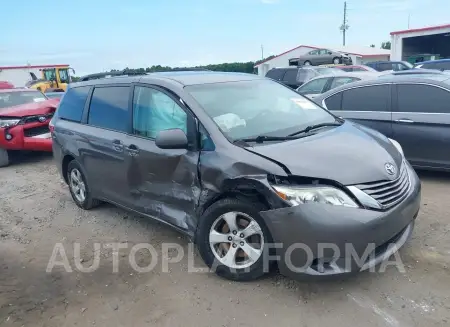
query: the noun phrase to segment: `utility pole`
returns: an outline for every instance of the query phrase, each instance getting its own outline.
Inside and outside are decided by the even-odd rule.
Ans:
[[[341,32],[342,30],[343,36],[343,44],[345,47],[346,41],[346,32],[349,28],[349,26],[347,23],[347,3],[345,0],[344,5],[344,10],[343,23],[340,27]]]
[[[261,58],[263,61],[264,57],[264,48],[262,44],[261,45]]]
[[[408,29],[410,29],[410,14],[408,14]]]

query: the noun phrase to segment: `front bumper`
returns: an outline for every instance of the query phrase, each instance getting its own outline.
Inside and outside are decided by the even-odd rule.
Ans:
[[[408,172],[410,176],[411,186],[405,199],[399,204],[387,211],[380,211],[319,204],[314,203],[260,212],[271,233],[276,251],[279,269],[282,274],[294,278],[300,275],[329,276],[370,269],[388,258],[404,245],[411,234],[414,226],[414,222],[420,208],[421,188],[420,182],[415,172],[408,164]]]
[[[40,151],[51,152],[52,150],[52,142],[51,135],[48,129],[48,122],[44,123],[39,123],[33,123],[22,125],[18,125],[6,128],[0,128],[0,148],[8,150]],[[7,135],[10,135],[11,139],[7,140]]]

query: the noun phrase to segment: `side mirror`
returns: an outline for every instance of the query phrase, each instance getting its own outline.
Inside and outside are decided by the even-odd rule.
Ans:
[[[159,132],[156,137],[155,143],[159,148],[164,149],[187,149],[188,145],[188,140],[186,134],[180,129],[170,129],[164,130]]]

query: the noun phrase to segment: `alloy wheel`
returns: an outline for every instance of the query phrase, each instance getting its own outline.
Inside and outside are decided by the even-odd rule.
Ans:
[[[69,176],[70,182],[70,187],[75,197],[80,203],[84,203],[86,199],[86,187],[81,174],[79,170],[75,168],[71,172]]]
[[[211,249],[216,259],[222,264],[230,268],[239,269],[247,268],[255,263],[261,257],[264,247],[264,234],[258,222],[248,215],[241,212],[227,212],[217,218],[211,227],[209,235],[209,241]]]

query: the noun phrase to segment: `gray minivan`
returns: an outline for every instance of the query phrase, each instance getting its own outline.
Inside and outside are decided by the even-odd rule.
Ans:
[[[219,275],[234,280],[248,280],[260,277],[276,264],[282,274],[294,277],[301,275],[328,276],[371,268],[398,250],[411,235],[420,204],[420,180],[404,157],[398,143],[373,130],[340,119],[289,88],[269,79],[247,74],[206,72],[179,72],[175,73],[156,73],[138,77],[116,77],[71,84],[50,123],[55,161],[77,205],[87,211],[104,201],[172,226],[195,242],[205,263]],[[322,248],[333,243],[332,251]]]
[[[440,74],[420,74],[386,75],[374,80],[357,82],[334,89],[314,98],[313,100],[337,115],[374,129],[395,140],[401,144],[406,158],[414,167],[426,169],[450,170],[450,117],[450,74],[438,73]]]

